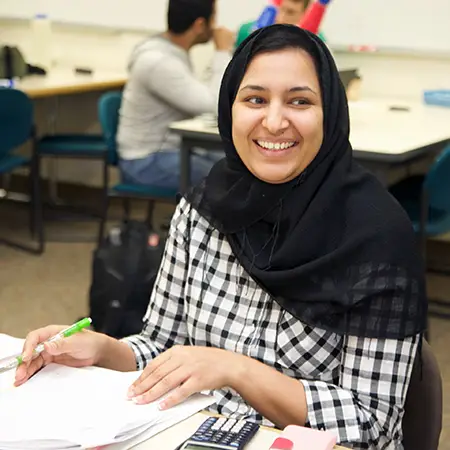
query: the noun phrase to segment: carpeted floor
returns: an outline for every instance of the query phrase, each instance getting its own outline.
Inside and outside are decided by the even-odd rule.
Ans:
[[[52,323],[69,324],[88,313],[87,301],[90,282],[91,259],[94,242],[63,243],[49,242],[44,255],[38,257],[4,246],[0,244],[0,332],[22,337],[30,330]],[[445,400],[450,397],[450,353],[448,349],[450,342],[450,322],[431,318],[431,344],[439,362],[444,382],[444,425],[441,441],[440,450],[450,450],[450,443],[448,439],[450,426],[450,407]],[[27,221],[26,210],[2,202],[0,206],[0,236],[8,235],[23,239],[27,238]],[[96,223],[87,223],[77,224],[60,222],[47,224],[46,231],[50,240],[58,236],[72,237],[77,233],[92,240],[96,235],[97,229]],[[429,288],[433,296],[450,299],[450,278],[446,280],[440,277],[429,277]],[[430,244],[432,255],[450,259],[450,243],[443,241]],[[156,214],[156,222],[161,221],[170,213],[171,209],[159,208]],[[112,212],[113,217],[117,213],[117,209]]]

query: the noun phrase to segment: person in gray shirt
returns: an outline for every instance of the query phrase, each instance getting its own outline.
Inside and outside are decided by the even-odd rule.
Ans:
[[[179,186],[180,170],[180,138],[169,131],[169,127],[172,122],[189,118],[206,113],[216,113],[218,97],[222,76],[230,59],[235,36],[230,30],[214,28],[216,0],[169,0],[168,15],[168,30],[164,33],[148,38],[134,49],[129,62],[129,79],[124,89],[120,113],[117,140],[120,167],[123,181],[177,190]],[[216,49],[210,66],[210,83],[204,83],[195,77],[189,56],[189,50],[195,45],[209,42],[213,37]],[[191,182],[196,183],[206,176],[217,158],[217,154],[205,152],[202,154],[194,153],[191,158]]]

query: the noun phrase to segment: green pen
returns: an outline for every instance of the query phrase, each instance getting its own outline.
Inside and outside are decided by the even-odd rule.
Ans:
[[[91,318],[84,318],[79,321],[71,326],[59,332],[59,333],[45,341],[45,343],[55,342],[73,335],[77,333],[90,326],[92,322]],[[0,373],[2,373],[16,368],[23,363],[23,358],[22,354],[18,354],[0,360]],[[39,355],[44,349],[44,343],[40,343],[33,351],[33,356]]]

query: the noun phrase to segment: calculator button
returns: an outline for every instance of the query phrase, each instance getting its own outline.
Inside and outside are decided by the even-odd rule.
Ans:
[[[243,422],[239,422],[237,423],[236,423],[232,429],[233,432],[238,433],[239,433],[244,426],[244,423]]]
[[[212,425],[211,428],[213,430],[219,430],[225,422],[227,420],[223,418],[220,418],[217,422]]]
[[[224,434],[222,433],[217,433],[212,437],[211,441],[215,443],[219,443]]]
[[[233,419],[229,419],[224,425],[221,429],[225,431],[227,431],[231,430],[232,427],[236,424],[237,420]]]

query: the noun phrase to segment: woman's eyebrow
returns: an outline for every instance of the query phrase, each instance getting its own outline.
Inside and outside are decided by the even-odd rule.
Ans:
[[[308,91],[312,93],[316,94],[316,92],[308,86],[297,86],[290,89],[289,88],[289,92],[295,92]]]
[[[247,85],[243,87],[238,91],[248,90],[265,91],[268,89],[262,86],[256,85]]]
[[[310,92],[314,94],[316,94],[316,92],[308,86],[296,86],[289,89],[288,92],[292,93],[293,92],[309,91]],[[262,86],[258,85],[247,85],[243,87],[238,91],[250,90],[257,91],[267,91],[268,89]]]

